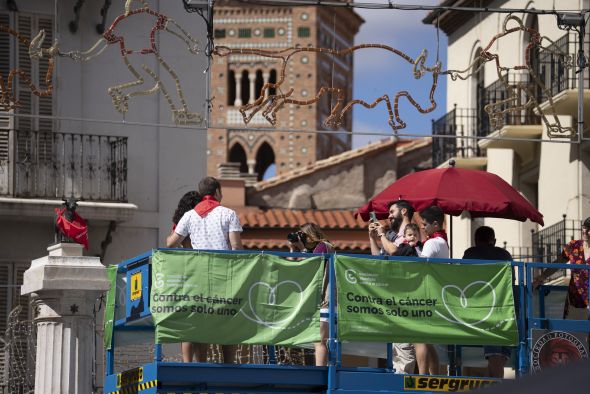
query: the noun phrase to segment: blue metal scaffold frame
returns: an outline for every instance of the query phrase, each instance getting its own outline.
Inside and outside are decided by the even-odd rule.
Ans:
[[[450,376],[430,377],[428,388],[415,387],[420,375],[396,374],[393,368],[393,357],[391,344],[387,344],[386,368],[348,368],[342,366],[341,344],[338,338],[336,305],[334,301],[336,290],[334,255],[324,255],[329,265],[330,306],[329,311],[328,367],[277,365],[273,347],[269,346],[269,364],[220,364],[163,362],[162,345],[154,344],[154,362],[126,371],[115,371],[115,349],[117,345],[114,334],[111,348],[106,350],[105,393],[125,394],[130,393],[303,393],[313,392],[369,394],[378,392],[386,394],[393,393],[427,392],[453,380],[459,389],[450,391],[463,391],[486,384],[494,383],[498,379],[465,377],[460,376],[461,345],[451,354],[457,354],[457,360],[449,360],[450,365],[459,364],[458,370],[448,372]],[[532,283],[534,268],[572,269],[571,265],[559,264],[511,262],[516,279],[515,292],[519,330],[519,344],[516,355],[516,371],[519,376],[529,372],[533,329],[590,332],[590,321],[577,321],[545,318],[544,295],[548,289],[563,291],[563,287],[541,286],[538,314],[534,315],[532,299],[536,291],[526,283]],[[151,320],[149,309],[149,292],[151,281],[151,251],[117,265],[118,275],[140,274],[147,277],[142,283],[146,304],[143,312],[131,317],[128,309],[124,317],[114,322],[113,332],[155,331],[153,325],[137,325],[138,319]],[[435,259],[358,255],[346,255],[366,259],[413,261],[446,264],[489,264],[491,261],[477,260]],[[258,251],[210,251],[217,253],[247,254],[267,253],[282,257],[305,258],[315,255],[309,254]],[[130,294],[127,288],[126,297]]]

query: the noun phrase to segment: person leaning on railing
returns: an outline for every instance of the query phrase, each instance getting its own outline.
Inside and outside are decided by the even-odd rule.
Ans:
[[[170,236],[174,233],[178,223],[185,213],[193,209],[202,199],[201,195],[196,191],[189,191],[182,196],[173,215],[172,222],[173,223]],[[208,344],[186,342],[182,342],[181,347],[183,362],[192,362],[194,358],[198,362],[206,362],[207,358]],[[190,238],[186,237],[181,243],[181,247],[191,249],[191,243]]]
[[[306,223],[296,232],[288,235],[290,252],[334,253],[334,247],[323,233],[320,227],[314,223]],[[320,330],[321,342],[314,343],[315,353],[315,360],[316,366],[323,366],[327,365],[327,349],[326,344],[328,336],[328,319],[329,283],[328,266],[327,261],[324,264],[324,274],[322,286],[322,301],[320,305]]]
[[[564,307],[563,318],[571,320],[588,320],[588,270],[584,269],[572,269],[569,285]],[[581,231],[582,235],[581,239],[570,241],[564,248],[560,257],[554,262],[576,265],[590,265],[590,216],[582,222]],[[534,279],[532,287],[536,288],[542,284],[550,276],[559,269],[548,268],[543,270],[541,274]]]

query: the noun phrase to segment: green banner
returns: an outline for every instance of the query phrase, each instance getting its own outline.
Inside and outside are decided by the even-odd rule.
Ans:
[[[496,345],[510,346],[519,343],[512,288],[512,271],[510,263],[495,263],[480,265],[439,264],[423,262],[388,261],[336,256],[336,273],[338,288],[338,331],[340,339],[347,341],[368,341],[410,343]]]
[[[230,254],[189,251],[155,251],[152,258],[152,282],[150,298],[150,306],[156,328],[156,343],[181,341],[203,343],[230,344],[266,344],[293,345],[320,341],[319,322],[319,308],[321,293],[323,257],[315,257],[299,261],[293,261],[266,254]]]
[[[114,324],[115,306],[116,289],[117,265],[111,265],[107,267],[107,273],[108,279],[110,283],[110,288],[107,294],[106,299],[106,303],[104,321],[104,335],[103,340],[105,349],[110,349],[112,344],[113,328]]]

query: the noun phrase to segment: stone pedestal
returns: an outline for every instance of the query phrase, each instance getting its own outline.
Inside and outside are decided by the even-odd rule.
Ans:
[[[109,288],[106,270],[98,257],[82,257],[82,246],[77,244],[67,244],[63,243],[48,247],[49,255],[32,261],[31,267],[25,272],[21,291],[23,295],[30,294],[33,300],[32,304],[37,331],[35,394],[86,394],[92,392],[93,365],[95,352],[93,318],[93,307],[97,298]]]

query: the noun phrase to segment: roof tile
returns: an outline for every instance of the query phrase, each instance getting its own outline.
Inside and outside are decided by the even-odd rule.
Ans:
[[[257,207],[248,206],[235,208],[241,223],[243,227],[256,228],[295,228],[309,222],[313,222],[325,229],[361,229],[366,226],[359,218],[355,218],[353,210],[305,210],[283,209],[273,209],[263,210]]]

